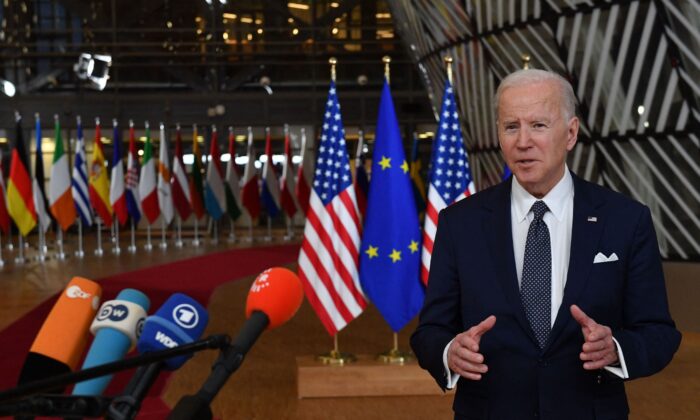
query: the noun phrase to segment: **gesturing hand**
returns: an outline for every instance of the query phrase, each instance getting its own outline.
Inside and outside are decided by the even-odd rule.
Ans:
[[[596,323],[593,319],[589,317],[576,305],[571,305],[570,310],[573,317],[581,327],[584,338],[584,342],[580,358],[584,362],[583,367],[587,370],[596,370],[612,364],[618,361],[618,356],[611,329],[607,326]]]
[[[494,327],[496,321],[496,317],[491,315],[482,322],[466,331],[457,335],[450,345],[447,354],[448,367],[454,372],[465,378],[472,380],[480,380],[483,373],[487,372],[488,368],[484,361],[484,356],[479,353],[479,344],[482,335]]]

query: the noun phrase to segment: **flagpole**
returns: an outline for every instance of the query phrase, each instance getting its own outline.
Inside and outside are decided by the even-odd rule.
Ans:
[[[248,215],[249,220],[248,233],[249,233],[248,237],[248,241],[249,243],[253,243],[253,219],[251,215],[249,213]]]
[[[235,243],[236,241],[235,227],[235,223],[233,219],[231,218],[229,218],[230,224],[230,233],[228,238],[228,242],[231,243]]]
[[[128,252],[132,253],[132,254],[136,252],[137,249],[135,239],[135,223],[132,217],[131,224],[131,233],[130,231],[131,237],[131,242],[127,249],[128,249]]]
[[[144,247],[144,248],[146,251],[150,251],[152,250],[151,235],[151,226],[149,222],[147,225],[147,242]]]
[[[64,251],[63,240],[63,231],[61,227],[57,226],[58,227],[57,234],[57,238],[56,242],[59,248],[57,253],[56,256],[58,260],[64,260],[66,259],[66,255]]]
[[[200,246],[200,242],[198,234],[198,219],[196,214],[195,213],[194,226],[194,238],[192,242],[193,246],[198,247]]]
[[[121,252],[119,234],[119,223],[115,213],[115,219],[117,219],[113,221],[114,227],[114,244],[115,244],[112,250],[112,253],[116,255],[120,255]]]
[[[166,223],[164,215],[161,220],[162,221],[161,226],[161,231],[162,233],[161,238],[161,242],[159,246],[161,249],[165,250],[167,249],[166,232]]]
[[[181,218],[178,214],[176,217],[176,223],[177,221],[176,228],[176,239],[175,246],[178,248],[182,248],[183,244],[181,232],[181,226],[182,222]]]
[[[78,216],[78,248],[75,252],[74,254],[77,258],[81,259],[84,257],[83,242],[83,231],[82,218]]]
[[[94,251],[94,254],[99,257],[103,256],[102,242],[101,233],[101,225],[102,219],[98,216],[96,216],[97,232],[97,244],[98,248]]]
[[[218,243],[218,221],[213,219],[214,218],[210,218],[210,222],[212,225],[212,239],[211,243],[215,245],[219,244]]]
[[[2,255],[2,233],[0,230],[0,268],[4,266],[4,261]]]
[[[24,246],[23,237],[21,233],[18,233],[18,246],[19,250],[18,255],[15,259],[15,264],[19,265],[23,265],[26,261],[24,255]]]
[[[338,333],[335,333],[333,336],[334,345],[333,343],[333,349],[327,353],[316,356],[316,360],[322,362],[323,364],[336,365],[343,365],[355,362],[358,359],[352,354],[347,353],[343,353],[339,350],[338,339]]]

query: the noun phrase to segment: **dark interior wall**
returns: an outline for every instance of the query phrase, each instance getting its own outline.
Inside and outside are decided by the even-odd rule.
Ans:
[[[700,332],[700,263],[666,262],[664,266],[669,303],[672,316],[676,323],[679,330],[686,331]]]

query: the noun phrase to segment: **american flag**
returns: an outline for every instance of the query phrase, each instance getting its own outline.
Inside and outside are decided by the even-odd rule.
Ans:
[[[343,127],[335,84],[331,82],[324,118],[323,129],[319,147],[303,240],[299,258],[299,273],[307,298],[330,335],[334,335],[362,312],[367,303],[359,282],[358,267],[360,240],[360,225],[355,192],[353,186]]]
[[[421,280],[427,285],[434,239],[437,227],[438,215],[441,210],[451,204],[475,193],[475,189],[461,133],[459,117],[452,87],[448,80],[445,87],[437,137],[433,149],[432,163],[429,177],[428,200],[424,225],[421,264]]]

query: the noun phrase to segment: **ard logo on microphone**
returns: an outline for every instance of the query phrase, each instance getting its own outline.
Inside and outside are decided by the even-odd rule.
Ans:
[[[188,304],[180,304],[173,309],[172,316],[176,324],[183,328],[190,329],[196,327],[199,321],[199,315],[196,309],[192,305]]]
[[[105,304],[102,308],[96,318],[99,321],[103,321],[109,319],[110,321],[117,322],[124,320],[129,314],[129,310],[125,305],[119,304],[114,305],[110,304]]]

